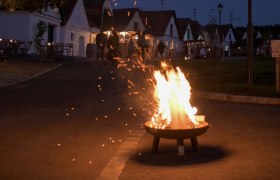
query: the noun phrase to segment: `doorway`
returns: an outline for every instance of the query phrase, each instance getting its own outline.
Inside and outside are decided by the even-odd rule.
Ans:
[[[79,54],[77,54],[81,57],[85,57],[85,38],[82,36],[80,36],[79,39]]]

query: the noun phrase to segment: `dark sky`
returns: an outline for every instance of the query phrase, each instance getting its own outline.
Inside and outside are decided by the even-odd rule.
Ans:
[[[164,10],[175,10],[177,17],[188,17],[193,19],[194,17],[193,9],[196,9],[196,18],[203,26],[209,22],[209,15],[211,14],[215,16],[217,20],[216,22],[218,23],[218,14],[217,7],[220,2],[224,6],[221,17],[222,24],[230,24],[230,15],[232,12],[233,26],[247,26],[248,8],[248,0],[184,0],[164,0]],[[253,25],[263,25],[280,24],[280,0],[253,0]],[[136,0],[136,4],[138,8],[145,10],[161,10],[161,0]],[[134,0],[112,0],[114,4],[114,8],[130,8],[134,7]]]

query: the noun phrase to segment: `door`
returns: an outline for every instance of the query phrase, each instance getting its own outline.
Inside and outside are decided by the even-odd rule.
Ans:
[[[79,54],[77,54],[81,57],[85,57],[85,38],[82,36],[80,36],[79,39]]]

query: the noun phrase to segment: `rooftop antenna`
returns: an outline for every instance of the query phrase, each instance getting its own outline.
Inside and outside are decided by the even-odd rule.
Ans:
[[[160,0],[161,2],[161,10],[163,10],[164,4],[164,0]]]
[[[194,8],[193,11],[193,19],[195,22],[196,19],[197,9]]]

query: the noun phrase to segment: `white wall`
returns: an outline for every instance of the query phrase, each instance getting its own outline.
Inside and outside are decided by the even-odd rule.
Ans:
[[[181,46],[181,43],[179,39],[179,36],[177,28],[174,17],[172,15],[172,17],[167,27],[165,32],[165,36],[158,39],[164,40],[163,41],[165,44],[169,49],[173,49],[173,47],[176,52],[180,50]],[[170,33],[170,25],[173,24],[173,35],[171,38]]]
[[[192,30],[190,24],[188,24],[186,31],[184,35],[184,39],[182,40],[186,41],[190,41],[194,40],[193,37]],[[189,38],[188,35],[188,29],[189,31]]]
[[[54,38],[57,41],[59,41],[60,22],[60,16],[58,12],[54,12],[51,8],[49,10],[45,12],[47,14],[32,13],[21,11],[16,11],[12,12],[8,11],[0,11],[0,22],[1,26],[0,31],[0,38],[5,39],[14,39],[18,40],[31,41],[33,42],[31,47],[28,53],[36,53],[36,51],[34,47],[34,41],[37,31],[36,25],[40,20],[52,25],[56,27],[54,30],[55,33]],[[47,33],[45,33],[44,37],[47,41]]]
[[[90,43],[90,28],[88,24],[87,18],[83,2],[82,0],[79,0],[76,5],[74,9],[72,14],[67,23],[64,27],[61,27],[61,31],[60,38],[61,42],[68,43],[73,43],[74,56],[86,56],[86,52],[85,51],[87,44],[88,43]],[[84,37],[85,40],[83,44],[84,48],[83,52],[79,52],[80,46],[80,40],[79,42],[80,37]],[[75,39],[71,40],[71,33],[73,33]]]

